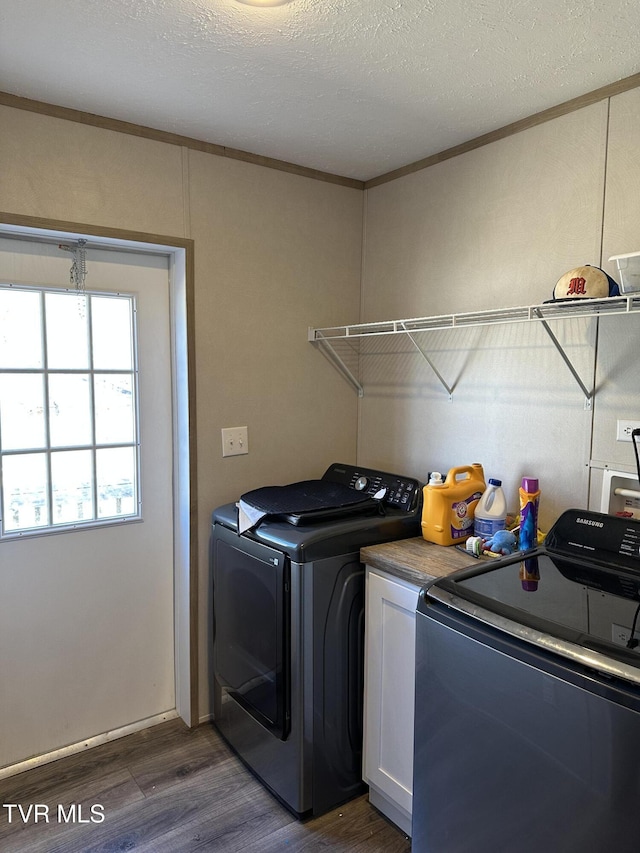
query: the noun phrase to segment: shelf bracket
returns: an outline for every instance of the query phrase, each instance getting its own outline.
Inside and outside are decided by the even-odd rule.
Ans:
[[[401,323],[402,328],[415,347],[428,364],[442,385],[448,393],[449,398],[449,402],[452,402],[453,388],[449,386],[430,358],[421,346],[417,342],[411,332],[407,330],[405,324]]]
[[[579,386],[585,395],[585,409],[589,411],[592,407],[592,402],[594,393],[594,389],[590,390],[586,387],[561,344],[542,315],[539,309],[535,308],[535,313],[541,321],[542,325]]]
[[[364,388],[329,342],[324,338],[319,330],[315,330],[315,334],[312,338],[311,329],[309,335],[309,340],[320,345],[320,348],[327,357],[342,374],[357,392],[361,399],[364,395]]]

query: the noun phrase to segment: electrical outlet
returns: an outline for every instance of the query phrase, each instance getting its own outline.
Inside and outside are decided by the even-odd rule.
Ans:
[[[625,441],[632,442],[632,431],[635,429],[640,429],[640,421],[624,420],[617,420],[617,441]]]
[[[630,636],[630,629],[626,627],[613,623],[612,624],[612,642],[617,645],[626,645]]]
[[[631,632],[629,628],[613,623],[612,624],[612,642],[617,645],[621,645],[626,646],[629,640]],[[636,629],[633,636],[636,641],[640,642],[640,631]]]
[[[246,454],[249,452],[248,447],[248,431],[246,426],[241,427],[229,428],[222,428],[222,457]]]

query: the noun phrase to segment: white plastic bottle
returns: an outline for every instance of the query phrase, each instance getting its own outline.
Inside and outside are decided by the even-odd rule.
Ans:
[[[501,487],[502,481],[498,479],[489,479],[487,488],[482,495],[475,508],[474,519],[474,535],[486,539],[490,538],[499,530],[505,529],[507,512],[505,495]]]

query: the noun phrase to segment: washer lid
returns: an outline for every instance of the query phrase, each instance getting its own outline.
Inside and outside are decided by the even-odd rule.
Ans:
[[[288,516],[287,521],[298,524],[301,520],[312,521],[317,518],[339,517],[354,512],[375,510],[380,506],[378,502],[365,493],[355,490],[344,484],[322,479],[302,481],[282,486],[269,486],[256,489],[242,495],[240,499],[240,508],[252,522],[253,526],[267,516]]]
[[[340,483],[323,480],[308,480],[281,486],[271,486],[255,489],[241,496],[242,500],[270,514],[285,514],[295,512],[312,512],[319,509],[335,508],[368,502],[368,496]]]
[[[579,559],[554,553],[546,546],[499,560],[487,560],[434,582],[420,599],[419,611],[428,615],[444,605],[471,619],[538,646],[563,654],[568,648],[581,650],[595,653],[594,659],[601,663],[607,659],[636,668],[633,680],[640,680],[640,645],[628,644],[632,634],[640,639],[640,570],[597,562],[584,555]],[[622,671],[615,673],[629,679]]]

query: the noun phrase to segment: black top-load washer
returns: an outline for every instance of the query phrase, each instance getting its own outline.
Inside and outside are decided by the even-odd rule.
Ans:
[[[420,535],[422,487],[416,479],[334,462],[320,479],[256,490],[212,512],[210,559],[213,612],[213,701],[215,726],[255,775],[296,815],[319,814],[362,792],[361,766],[362,738],[364,618],[364,569],[359,558],[360,547]]]

